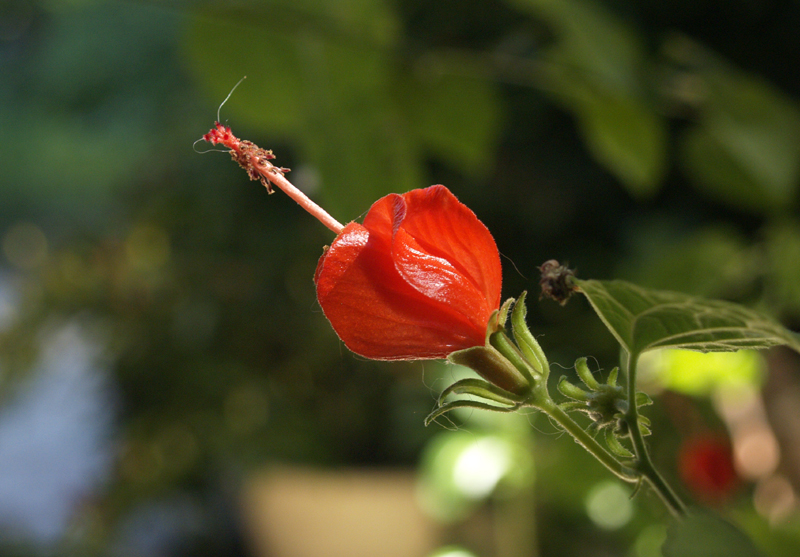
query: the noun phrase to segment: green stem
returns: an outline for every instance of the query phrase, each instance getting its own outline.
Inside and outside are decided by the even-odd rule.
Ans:
[[[639,416],[636,402],[636,377],[638,357],[628,353],[627,370],[627,395],[629,403],[626,419],[634,451],[637,461],[637,470],[650,485],[661,499],[672,514],[677,517],[683,517],[686,513],[686,507],[670,486],[657,470],[653,464],[639,426]]]
[[[640,474],[635,470],[623,465],[610,453],[606,450],[590,435],[550,398],[549,394],[546,393],[542,396],[535,397],[537,407],[548,415],[575,439],[574,440],[591,454],[613,474],[624,481],[633,483],[640,479]]]

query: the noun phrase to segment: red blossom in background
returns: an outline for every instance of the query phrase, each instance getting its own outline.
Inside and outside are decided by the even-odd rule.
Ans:
[[[735,490],[739,483],[739,478],[734,467],[731,447],[727,440],[719,437],[709,436],[702,436],[685,442],[681,448],[678,457],[679,471],[682,479],[687,486],[698,499],[707,503],[721,502]]]
[[[367,358],[385,360],[433,359],[443,358],[454,351],[484,344],[487,326],[492,313],[500,304],[502,274],[498,250],[491,234],[470,209],[458,201],[446,187],[439,185],[402,194],[390,194],[373,204],[362,224],[349,223],[320,258],[315,275],[319,303],[338,335],[350,350]]]

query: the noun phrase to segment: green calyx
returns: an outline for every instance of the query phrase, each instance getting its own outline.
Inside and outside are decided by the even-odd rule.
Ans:
[[[520,396],[530,389],[531,381],[530,375],[522,362],[512,356],[511,360],[493,346],[479,346],[455,352],[448,356],[448,362],[468,367],[476,372],[490,384],[503,390]],[[510,347],[504,347],[504,351],[510,351]],[[494,333],[494,335],[502,335],[502,333]]]
[[[447,358],[449,362],[467,367],[475,371],[482,379],[466,379],[458,382],[445,389],[440,396],[436,410],[426,418],[426,424],[452,409],[464,407],[510,412],[525,406],[536,406],[537,399],[547,395],[546,382],[549,366],[543,351],[525,323],[525,292],[517,300],[509,299],[493,314],[488,324],[485,344],[451,353]],[[505,325],[511,315],[513,341]],[[451,396],[467,396],[471,398],[445,401]]]
[[[587,414],[592,421],[592,429],[605,431],[607,444],[610,450],[619,456],[632,457],[632,453],[621,444],[619,440],[629,437],[630,433],[628,419],[629,402],[625,390],[617,384],[619,369],[615,367],[610,373],[606,383],[601,383],[594,377],[589,369],[586,358],[579,358],[575,364],[576,371],[587,390],[568,382],[567,377],[561,377],[557,386],[560,393],[571,400],[559,405],[565,411],[576,410]],[[635,403],[637,408],[652,404],[652,400],[645,393],[637,392]],[[649,435],[649,420],[640,414],[638,422],[642,435]]]
[[[519,348],[524,355],[528,363],[536,370],[542,381],[546,381],[549,374],[549,363],[540,345],[528,328],[525,320],[527,311],[525,301],[527,292],[523,292],[514,306],[511,318],[513,334]]]

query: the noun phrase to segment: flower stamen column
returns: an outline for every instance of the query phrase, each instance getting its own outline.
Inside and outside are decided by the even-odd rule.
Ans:
[[[232,157],[247,173],[251,180],[260,180],[269,193],[273,193],[272,185],[277,186],[334,233],[340,234],[344,226],[308,197],[288,180],[284,175],[289,169],[275,166],[270,161],[275,159],[275,155],[269,150],[264,149],[247,140],[241,140],[232,134],[230,127],[215,121],[215,127],[201,138],[215,145],[220,143],[229,149]]]

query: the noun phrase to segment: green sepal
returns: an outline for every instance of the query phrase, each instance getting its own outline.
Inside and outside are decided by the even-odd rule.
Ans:
[[[560,393],[567,397],[578,401],[587,402],[590,398],[588,393],[582,389],[574,385],[568,381],[566,376],[562,376],[557,384],[557,388]]]
[[[525,357],[517,346],[512,341],[508,336],[505,331],[498,331],[489,336],[489,344],[499,352],[525,377],[530,385],[534,385],[534,374],[538,379],[539,375]]]
[[[619,367],[614,367],[610,372],[608,377],[607,384],[608,385],[613,387],[617,387],[617,382],[619,370]]]
[[[511,309],[512,304],[514,304],[514,298],[509,298],[503,303],[499,309],[494,311],[490,317],[486,330],[485,345],[489,345],[490,338],[492,334],[505,330],[505,324],[508,320],[508,316]]]
[[[486,403],[482,403],[477,401],[467,400],[456,400],[440,406],[425,418],[424,424],[427,426],[440,416],[452,410],[459,408],[470,408],[508,413],[516,411],[520,406],[519,404],[509,407],[501,407]]]
[[[451,353],[446,359],[452,363],[469,367],[490,383],[508,392],[520,395],[530,392],[532,386],[530,378],[526,376],[497,350],[492,345],[473,347]]]
[[[640,391],[635,394],[636,405],[637,409],[639,407],[651,405],[653,404],[653,400],[650,396],[643,392]]]
[[[441,405],[446,397],[450,395],[470,395],[478,397],[494,402],[511,406],[523,404],[524,398],[479,379],[471,378],[467,378],[458,381],[445,389],[439,396],[439,404]]]
[[[549,372],[549,364],[543,350],[527,326],[526,321],[527,309],[525,303],[527,292],[523,292],[515,304],[511,316],[512,328],[514,337],[520,349],[530,363],[539,374],[546,378]]]
[[[587,358],[583,357],[575,361],[575,368],[577,373],[580,378],[589,389],[595,391],[599,391],[601,387],[598,381],[595,379],[590,370],[587,363]]]
[[[634,454],[622,445],[613,432],[612,429],[605,429],[606,442],[608,447],[610,451],[618,456],[625,458],[633,458]]]

